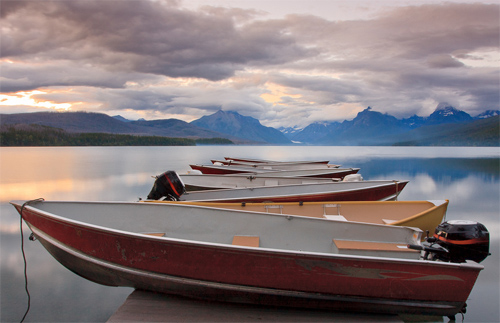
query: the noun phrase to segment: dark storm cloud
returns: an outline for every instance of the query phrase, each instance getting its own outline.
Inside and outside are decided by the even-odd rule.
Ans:
[[[458,60],[447,54],[442,54],[444,55],[437,55],[429,57],[427,61],[430,67],[437,68],[446,68],[459,67],[463,67],[464,65],[463,63]]]
[[[242,69],[247,65],[270,65],[279,64],[306,56],[308,51],[296,44],[292,37],[283,34],[278,30],[265,29],[258,23],[236,26],[228,11],[222,12],[217,11],[195,12],[181,9],[164,2],[134,1],[23,1],[21,6],[18,2],[2,4],[2,15],[6,24],[2,36],[2,56],[42,60],[47,59],[76,60],[82,63],[90,62],[108,70],[124,70],[178,77],[198,77],[210,80],[220,80],[232,76],[236,70]]]
[[[34,64],[5,64],[2,68],[2,92],[27,91],[42,87],[63,86],[76,86],[83,85],[97,87],[116,88],[123,87],[128,80],[138,76],[131,73],[114,72],[96,68],[83,64],[76,64],[72,62],[64,61],[51,61],[40,65]]]

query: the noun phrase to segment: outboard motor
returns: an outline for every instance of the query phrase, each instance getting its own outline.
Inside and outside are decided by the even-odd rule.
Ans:
[[[181,195],[185,193],[185,188],[184,184],[182,180],[175,171],[169,171],[157,176],[154,184],[152,189],[148,195],[146,199],[154,200],[158,200],[164,197],[167,200],[178,201]]]
[[[483,224],[474,221],[454,220],[444,222],[437,226],[433,238],[438,245],[449,251],[446,253],[437,253],[436,255],[439,260],[459,263],[469,259],[479,263],[485,259],[489,254],[489,232]]]

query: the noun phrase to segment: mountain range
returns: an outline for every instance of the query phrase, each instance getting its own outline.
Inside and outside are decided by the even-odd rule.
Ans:
[[[473,122],[467,128],[474,127],[475,121],[498,116],[500,114],[498,110],[488,110],[474,118],[467,113],[457,109],[446,103],[440,103],[432,114],[427,117],[414,116],[404,119],[398,119],[393,116],[374,111],[369,107],[358,113],[354,119],[341,122],[322,122],[314,123],[299,131],[288,131],[286,136],[295,142],[299,142],[318,145],[391,145],[400,143],[402,137],[406,141],[410,141],[416,136],[421,139],[429,137],[436,137],[435,140],[439,141],[446,136],[458,137],[462,131],[461,127]],[[481,131],[488,131],[483,123],[476,123]],[[498,135],[489,138],[489,142],[498,142]],[[491,122],[493,127],[498,129],[498,124]],[[461,125],[457,127],[450,127],[450,125]]]
[[[243,116],[236,112],[220,110],[213,114],[188,123],[177,119],[168,119],[147,121],[142,119],[137,121],[131,121],[119,116],[111,117],[105,114],[81,112],[44,112],[17,114],[0,114],[0,123],[3,127],[14,124],[35,124],[59,128],[69,132],[77,132],[86,133],[90,132],[190,138],[226,138],[238,144],[269,144],[280,145],[295,144],[322,145],[408,145],[479,146],[500,146],[499,131],[500,118],[498,110],[489,110],[475,117],[442,102],[429,117],[414,116],[404,119],[398,119],[393,116],[374,111],[369,107],[359,113],[354,119],[341,122],[316,122],[302,129],[285,128],[279,129],[264,126],[255,118]]]
[[[145,136],[156,136],[180,138],[190,138],[194,139],[203,138],[226,138],[231,140],[236,143],[248,143],[250,141],[195,126],[182,120],[174,119],[167,119],[148,121],[142,120],[132,121],[119,116],[112,117],[101,113],[77,112],[38,112],[34,113],[10,114],[0,114],[0,125],[4,127],[8,125],[19,124],[31,124],[47,126],[62,129],[68,132],[75,133],[102,133],[125,134]]]

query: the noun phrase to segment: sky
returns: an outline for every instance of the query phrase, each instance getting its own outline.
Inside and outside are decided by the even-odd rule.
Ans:
[[[500,110],[500,5],[498,1],[378,0],[103,0],[15,1],[1,0],[0,77],[0,113],[17,113],[47,111],[85,111],[119,115],[132,120],[143,118],[147,120],[175,118],[189,122],[222,109],[259,119],[263,125],[274,127],[304,127],[315,122],[350,120],[369,106],[374,110],[401,118],[430,115],[440,102],[446,102],[474,116],[486,110]]]

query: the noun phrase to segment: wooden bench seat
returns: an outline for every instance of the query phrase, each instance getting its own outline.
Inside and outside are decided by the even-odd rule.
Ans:
[[[259,247],[260,244],[258,236],[234,236],[233,239],[232,244],[235,245],[253,247]]]
[[[142,234],[149,235],[158,237],[162,237],[165,236],[165,233],[161,232],[163,233],[158,233],[154,232],[152,233],[144,233]]]
[[[419,251],[408,248],[406,244],[402,243],[391,243],[371,242],[363,241],[343,240],[339,240],[333,239],[333,241],[339,250],[365,250],[380,251],[403,252],[419,252]]]

